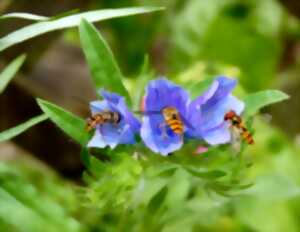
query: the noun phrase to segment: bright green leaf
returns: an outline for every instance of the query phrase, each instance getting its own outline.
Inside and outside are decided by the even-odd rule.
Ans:
[[[194,168],[186,167],[185,169],[191,174],[196,177],[204,178],[209,179],[217,179],[222,177],[226,175],[226,173],[220,170],[206,171],[200,171]]]
[[[59,127],[67,134],[77,142],[83,146],[85,146],[89,139],[89,135],[85,129],[85,121],[82,119],[56,105],[51,103],[44,100],[38,99],[38,103],[41,108],[46,115]]]
[[[0,133],[0,142],[2,142],[11,139],[16,136],[20,134],[28,129],[33,126],[41,122],[46,120],[48,117],[47,115],[43,114],[39,116],[37,116],[15,127],[9,129]]]
[[[15,18],[20,19],[24,19],[28,20],[39,21],[47,20],[50,18],[43,16],[27,13],[9,13],[1,16],[0,15],[0,20],[7,19]]]
[[[91,71],[92,79],[97,89],[104,88],[110,91],[116,92],[124,96],[129,100],[129,95],[127,91],[122,82],[122,75],[120,70],[118,66],[108,45],[94,26],[85,20],[82,20],[79,27],[80,35],[82,46],[84,52]]]
[[[138,14],[147,13],[164,9],[160,7],[133,7],[131,8],[109,9],[91,11],[72,15],[55,20],[40,22],[24,27],[9,34],[5,36],[0,39],[0,52],[4,50],[9,47],[45,33],[57,30],[78,26],[80,22],[83,18],[90,22],[102,21],[107,19]]]
[[[288,99],[289,97],[288,95],[278,90],[266,90],[264,91],[260,91],[249,95],[244,98],[244,101],[246,105],[245,114],[244,112],[245,117],[249,117],[254,115],[256,113],[262,108],[268,105],[272,104]]]
[[[26,57],[25,55],[20,55],[20,56],[13,60],[0,74],[0,94],[2,93],[8,84],[9,82],[15,75],[24,62]]]

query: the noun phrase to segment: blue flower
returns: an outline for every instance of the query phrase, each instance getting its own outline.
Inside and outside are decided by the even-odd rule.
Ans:
[[[146,89],[146,94],[144,98],[144,109],[146,113],[143,118],[143,121],[141,129],[141,137],[144,142],[151,150],[164,156],[174,151],[179,149],[183,144],[183,136],[175,133],[166,123],[161,111],[167,107],[172,107],[176,108],[181,118],[184,119],[187,114],[187,108],[189,101],[189,96],[187,92],[179,86],[165,79],[158,79],[156,80],[150,81]],[[189,128],[184,127],[185,131]],[[158,112],[156,113],[150,113],[152,112]]]
[[[113,149],[119,144],[131,144],[135,143],[135,134],[139,133],[140,127],[140,123],[128,109],[124,97],[122,97],[117,94],[102,90],[100,90],[100,94],[104,99],[100,101],[94,101],[90,103],[90,107],[92,114],[108,111],[115,112],[119,113],[120,117],[120,122],[116,124],[106,123],[101,125],[97,125],[94,135],[87,145],[89,147],[94,147],[103,148],[109,146]]]
[[[240,115],[244,109],[244,103],[236,98],[231,93],[237,83],[236,80],[221,76],[216,79],[205,93],[194,100],[193,100],[189,106],[188,113],[188,119],[193,126],[194,124],[195,130],[190,135],[190,136],[204,139],[208,143],[212,145],[228,143],[231,138],[231,134],[229,128],[229,123],[224,121],[225,114],[231,110],[235,111],[236,114]]]

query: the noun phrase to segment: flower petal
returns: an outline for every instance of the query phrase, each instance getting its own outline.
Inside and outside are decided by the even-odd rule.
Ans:
[[[87,145],[87,147],[93,147],[102,148],[106,147],[106,142],[104,141],[102,136],[99,130],[96,130],[93,137],[92,138]]]
[[[212,145],[223,144],[230,142],[231,138],[231,133],[228,127],[228,124],[224,122],[217,128],[210,130],[204,132],[202,136],[204,140],[208,143]]]
[[[94,114],[105,111],[110,110],[111,110],[109,104],[105,101],[94,101],[90,102],[90,107],[92,114]]]
[[[153,151],[157,153],[159,153],[165,156],[170,153],[180,149],[183,143],[183,139],[178,135],[172,132],[170,134],[170,131],[166,131],[166,132],[165,136],[161,131],[159,123],[160,124],[164,120],[160,120],[156,117],[157,118],[146,116],[143,118],[143,122],[141,130],[141,136],[145,144]]]
[[[212,105],[206,104],[202,106],[202,112],[201,116],[202,116],[201,120],[202,130],[207,130],[218,126],[223,123],[224,119],[224,115],[231,110],[233,110],[239,115],[243,111],[244,107],[244,103],[235,97],[230,94],[216,104]]]

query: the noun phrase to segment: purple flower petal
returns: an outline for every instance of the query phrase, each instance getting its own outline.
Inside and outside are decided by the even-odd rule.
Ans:
[[[164,156],[179,149],[183,143],[183,135],[179,135],[173,132],[170,127],[166,124],[165,120],[161,112],[164,108],[169,107],[175,107],[178,111],[181,117],[186,117],[187,111],[187,105],[189,102],[189,97],[187,92],[179,86],[165,79],[157,79],[150,82],[147,87],[146,91],[146,95],[144,99],[146,113],[153,111],[158,113],[151,114],[143,116],[143,121],[141,131],[141,136],[144,142],[151,150]]]
[[[224,123],[224,118],[225,114],[231,110],[235,111],[239,115],[241,114],[244,108],[244,103],[236,98],[231,93],[233,89],[236,85],[236,81],[232,79],[221,76],[214,81],[209,89],[202,95],[197,98],[189,104],[188,119],[192,125],[196,125],[196,129],[189,134],[192,137],[201,138],[205,139],[208,143],[213,145],[226,143],[230,141],[230,131],[228,127]]]
[[[168,155],[168,154],[177,150],[182,146],[183,142],[183,140],[181,136],[174,134],[168,134],[167,130],[165,135],[159,129],[160,125],[159,124],[163,121],[161,120],[157,120],[158,119],[153,120],[153,118],[147,116],[143,118],[143,122],[141,130],[141,136],[145,144],[154,152],[162,154],[164,156]],[[156,121],[156,123],[152,122]]]
[[[230,132],[228,123],[223,122],[225,123],[221,124],[218,128],[215,128],[210,130],[204,131],[202,134],[203,139],[208,143],[212,145],[223,144],[230,142],[231,138],[231,134]]]
[[[102,148],[108,146],[113,149],[119,144],[131,144],[135,143],[135,134],[139,133],[140,127],[140,123],[128,109],[124,98],[114,93],[111,93],[107,91],[101,90],[100,93],[104,99],[101,101],[94,101],[90,103],[92,114],[99,113],[106,111],[110,111],[119,113],[121,118],[120,122],[116,124],[106,123],[97,126],[94,136],[88,144],[88,147],[97,147]]]

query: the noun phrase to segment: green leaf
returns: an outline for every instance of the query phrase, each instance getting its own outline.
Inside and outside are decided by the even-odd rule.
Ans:
[[[141,109],[141,102],[144,94],[145,88],[149,80],[153,79],[155,75],[153,71],[150,69],[149,60],[149,56],[147,55],[145,55],[143,64],[141,68],[141,71],[136,80],[135,86],[135,90],[137,91],[133,91],[133,108],[138,110]]]
[[[85,129],[85,121],[82,119],[56,105],[41,99],[37,99],[39,105],[44,113],[59,127],[67,134],[77,142],[83,146],[85,146],[87,143],[89,139],[89,135]]]
[[[120,70],[118,66],[108,45],[94,26],[85,20],[82,20],[79,27],[80,36],[82,47],[84,52],[91,71],[93,81],[97,89],[104,88],[110,91],[116,92],[126,97],[129,103],[129,95],[127,91],[122,82],[122,75]]]
[[[86,168],[90,167],[90,155],[89,151],[85,146],[81,151],[81,159]]]
[[[10,13],[0,16],[0,20],[15,18],[19,19],[23,19],[37,21],[41,21],[48,20],[49,18],[45,16],[43,16],[27,13]]]
[[[26,57],[26,55],[22,54],[24,55],[21,55],[12,61],[0,74],[0,94],[2,93],[8,84],[11,79],[13,78],[20,68],[24,62]]]
[[[220,170],[206,171],[207,172],[203,171],[200,171],[196,169],[189,167],[185,167],[186,170],[191,174],[196,177],[204,178],[209,179],[217,179],[222,177],[226,175],[226,172]]]
[[[150,201],[148,205],[148,211],[151,213],[155,213],[161,206],[164,201],[165,198],[167,194],[168,190],[167,186],[164,186],[159,192],[155,194],[155,195]]]
[[[16,136],[20,134],[28,129],[33,126],[41,122],[46,120],[48,117],[47,115],[43,114],[39,116],[37,116],[17,126],[4,131],[0,133],[0,142],[2,142],[11,139]]]
[[[244,193],[248,195],[265,199],[271,201],[277,199],[288,199],[300,196],[300,188],[298,184],[291,177],[277,174],[266,174],[264,175],[258,176],[256,180],[254,185],[250,188],[247,189]]]
[[[244,114],[246,118],[252,116],[256,113],[262,108],[268,105],[272,104],[288,99],[289,97],[288,95],[278,90],[267,90],[263,91],[260,91],[249,95],[244,98],[244,101],[246,105],[245,113]]]
[[[0,39],[0,52],[16,44],[20,43],[29,39],[43,34],[49,32],[62,29],[78,26],[80,22],[83,18],[90,22],[95,22],[104,20],[114,18],[132,15],[152,12],[164,9],[160,7],[133,7],[131,8],[110,9],[98,10],[90,11],[73,15],[72,15],[55,20],[39,22],[22,28],[11,33],[5,36]]]

